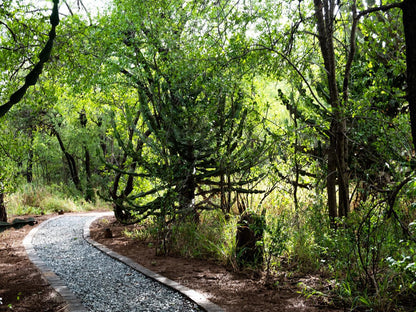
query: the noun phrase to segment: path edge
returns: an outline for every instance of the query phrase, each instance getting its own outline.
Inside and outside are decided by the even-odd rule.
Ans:
[[[102,244],[95,241],[91,238],[90,233],[90,227],[93,222],[100,218],[106,215],[102,215],[88,221],[84,225],[83,234],[83,238],[90,244],[96,248],[114,259],[119,261],[129,266],[135,270],[156,281],[168,287],[173,289],[194,302],[200,307],[204,309],[207,312],[225,312],[224,309],[208,300],[206,296],[199,292],[182,285],[161,275],[157,273],[152,271],[129,258],[118,253],[110,249]]]
[[[32,243],[33,238],[39,230],[50,222],[59,218],[64,217],[61,215],[50,218],[34,228],[25,236],[22,243],[25,249],[29,259],[38,269],[43,277],[57,293],[59,293],[66,302],[67,306],[65,307],[65,311],[72,312],[87,312],[90,311],[86,309],[79,298],[73,293],[59,277],[55,272],[53,272],[37,254]],[[91,215],[90,213],[85,215]],[[95,215],[96,213],[91,214]]]

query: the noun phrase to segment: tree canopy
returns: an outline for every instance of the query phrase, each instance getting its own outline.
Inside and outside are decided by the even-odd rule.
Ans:
[[[376,241],[388,222],[402,233],[391,240],[414,242],[415,149],[416,131],[415,74],[415,3],[409,0],[401,1],[350,0],[260,1],[222,0],[210,1],[158,0],[154,1],[114,0],[98,15],[85,10],[82,1],[55,1],[46,9],[35,3],[7,0],[0,4],[1,123],[0,148],[0,193],[2,197],[21,183],[61,184],[89,202],[99,197],[112,203],[117,218],[124,223],[135,223],[153,217],[165,240],[176,224],[191,220],[197,225],[203,222],[201,213],[218,210],[227,217],[253,212],[269,220],[293,214],[293,228],[321,225],[330,233],[344,233],[353,227],[357,253],[365,272],[365,282],[375,289],[379,286],[375,271],[368,268],[376,260],[361,238]],[[280,222],[274,227],[265,227],[276,238]],[[316,232],[315,241],[328,242]],[[3,213],[0,218],[7,218],[2,200]],[[290,198],[287,205],[282,198]]]

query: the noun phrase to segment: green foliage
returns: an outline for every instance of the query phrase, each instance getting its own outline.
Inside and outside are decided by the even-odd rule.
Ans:
[[[412,270],[414,262],[414,242],[402,232],[395,220],[385,218],[383,207],[371,205],[362,206],[360,211],[355,211],[348,221],[340,222],[337,231],[317,231],[316,242],[321,251],[319,258],[326,271],[336,278],[338,285],[336,289],[339,296],[348,307],[354,308],[363,307],[370,308],[376,311],[394,311],[394,307],[408,308],[406,302],[412,300],[415,274]]]
[[[77,199],[66,193],[62,193],[62,185],[45,186],[28,184],[23,184],[13,193],[8,195],[6,198],[8,212],[10,216],[15,216],[32,214],[37,215],[61,212],[71,212],[88,211],[98,209],[104,209],[108,211],[109,207],[106,203],[99,202],[93,205],[81,199]]]
[[[265,250],[266,272],[269,274],[272,268],[278,268],[280,265],[280,259],[288,249],[288,241],[290,237],[290,227],[287,220],[286,216],[283,212],[281,215],[273,216],[275,215],[270,216],[266,223],[265,229],[265,233],[264,244]]]
[[[190,219],[170,225],[167,238],[169,241],[167,246],[169,253],[183,256],[189,258],[211,259],[221,263],[235,265],[235,236],[237,217],[226,218],[222,211],[218,210],[211,211],[203,211],[200,216],[200,223],[196,224],[194,220]],[[148,218],[135,226],[134,230],[125,231],[124,235],[131,238],[153,243],[156,242],[156,249],[159,250],[165,247],[160,245],[160,232],[165,230],[164,234],[166,235],[166,227],[159,224],[156,218]]]
[[[94,18],[73,14],[62,19],[52,55],[48,21],[50,12],[18,1],[5,0],[0,5],[0,98],[4,104],[30,73],[27,86],[37,82],[26,94],[20,105],[9,112],[0,122],[0,183],[4,184],[10,215],[94,209],[94,205],[81,198],[93,198],[96,193],[114,204],[119,218],[127,222],[150,218],[132,235],[145,239],[154,238],[159,252],[173,252],[189,257],[212,258],[235,266],[237,215],[246,209],[260,209],[267,222],[256,229],[266,232],[261,244],[264,249],[267,273],[271,276],[280,270],[294,270],[298,273],[326,275],[333,289],[332,294],[303,284],[300,288],[307,297],[329,297],[335,293],[346,309],[385,311],[410,308],[415,292],[415,211],[414,152],[411,142],[405,79],[406,66],[400,10],[374,12],[359,19],[356,36],[357,44],[349,78],[344,71],[349,57],[353,2],[340,1],[334,18],[335,80],[339,92],[349,96],[339,98],[346,128],[343,134],[348,144],[347,164],[352,212],[348,218],[329,221],[325,194],[332,130],[331,124],[337,111],[333,107],[317,33],[313,1],[284,1],[274,0],[245,2],[164,0],[150,1],[116,0],[109,14]],[[361,11],[376,5],[376,1],[356,1],[357,9]],[[39,63],[47,60],[47,64],[38,80]],[[348,78],[348,93],[343,93],[344,78]],[[31,175],[33,185],[25,183]],[[106,207],[98,198],[97,206]],[[56,25],[56,13],[50,21]],[[80,112],[86,119],[81,123]]]
[[[44,47],[39,55],[39,60],[30,72],[26,76],[24,85],[11,95],[8,102],[0,106],[0,118],[6,114],[10,109],[14,105],[21,101],[30,85],[31,86],[35,85],[39,77],[42,72],[44,64],[49,61],[49,60],[56,35],[56,28],[59,23],[59,13],[58,8],[59,0],[55,0],[50,18],[50,22],[52,27],[48,35],[48,40]]]
[[[184,3],[180,1],[159,1],[160,8],[151,10],[144,4],[138,5],[130,1],[119,1],[115,7],[111,21],[115,25],[111,40],[117,37],[118,44],[111,48],[121,52],[116,58],[109,58],[108,68],[124,74],[113,77],[118,81],[123,80],[133,85],[138,93],[128,92],[130,98],[123,97],[122,111],[113,110],[113,132],[122,156],[115,161],[107,158],[108,166],[118,177],[110,195],[116,206],[117,217],[124,222],[134,221],[134,217],[145,218],[151,215],[159,216],[162,223],[168,223],[189,214],[195,214],[198,209],[220,208],[228,214],[238,194],[250,192],[250,186],[264,175],[257,167],[262,164],[272,143],[261,129],[261,122],[257,112],[257,106],[249,92],[250,87],[243,69],[248,68],[244,59],[228,62],[229,57],[239,45],[244,46],[244,38],[239,35],[240,28],[232,29],[232,24],[223,32],[218,33],[212,30],[220,26],[225,9],[231,14],[239,12],[224,2],[212,7],[199,3]],[[225,42],[224,48],[209,44],[214,38]],[[219,193],[221,198],[219,203],[214,199]],[[233,38],[227,38],[228,32]],[[135,10],[128,10],[133,5]]]
[[[200,224],[196,224],[191,220],[174,226],[172,232],[172,249],[183,256],[206,259],[214,259],[224,264],[234,264],[235,238],[236,222],[236,218],[229,219],[219,210],[205,211],[201,213],[201,219]]]

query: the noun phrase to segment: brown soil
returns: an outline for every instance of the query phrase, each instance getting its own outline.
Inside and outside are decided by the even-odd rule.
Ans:
[[[191,288],[202,292],[213,302],[224,308],[227,312],[294,311],[314,312],[319,311],[340,311],[329,306],[322,301],[323,297],[318,300],[307,300],[299,293],[298,282],[314,283],[314,277],[289,277],[280,278],[281,282],[279,287],[267,286],[262,275],[255,272],[236,272],[214,262],[195,259],[186,259],[171,256],[165,257],[156,256],[154,249],[149,247],[147,243],[126,238],[122,233],[125,227],[116,222],[113,218],[108,218],[107,222],[97,221],[92,225],[91,234],[92,238],[121,254],[129,257],[144,266],[160,274]],[[33,227],[26,226],[20,229],[10,229],[0,234],[0,296],[1,300],[0,311],[9,311],[52,312],[66,311],[66,305],[61,296],[51,288],[35,266],[29,261],[22,243],[24,238]],[[113,234],[113,238],[104,238],[106,228],[110,228]],[[52,216],[35,216],[36,221],[40,223]]]
[[[0,234],[0,296],[2,304],[0,304],[0,311],[16,311],[20,312],[27,311],[40,311],[45,312],[49,311],[54,312],[61,311],[65,311],[66,305],[61,296],[55,292],[41,275],[37,268],[30,261],[22,244],[23,239],[33,227],[27,225],[20,229],[8,229]],[[39,223],[52,216],[41,216],[33,218]]]
[[[126,227],[115,221],[113,217],[107,217],[93,223],[91,227],[91,237],[95,240],[120,254],[130,258],[153,271],[190,288],[197,290],[206,295],[208,299],[222,307],[228,312],[234,312],[297,311],[313,312],[320,311],[341,311],[330,306],[326,301],[325,295],[308,300],[300,293],[301,289],[297,286],[299,282],[319,288],[323,288],[319,284],[319,277],[301,275],[289,277],[283,275],[278,278],[280,281],[279,286],[272,286],[276,280],[265,282],[265,277],[256,271],[236,272],[232,269],[211,261],[195,259],[188,259],[172,256],[156,256],[154,248],[149,247],[149,243],[128,238],[123,233]],[[106,238],[109,228],[112,233],[113,238]],[[134,225],[128,228],[134,229]]]

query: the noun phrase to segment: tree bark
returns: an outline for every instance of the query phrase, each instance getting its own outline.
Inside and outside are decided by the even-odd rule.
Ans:
[[[59,23],[59,0],[53,0],[54,4],[52,12],[50,18],[50,22],[52,26],[49,34],[49,38],[45,46],[42,50],[39,55],[39,61],[34,67],[28,74],[25,78],[25,82],[23,86],[19,88],[16,92],[11,95],[8,102],[0,106],[0,117],[4,116],[11,108],[11,107],[20,102],[30,86],[35,85],[39,77],[42,72],[44,64],[49,60],[52,49],[54,44],[54,40],[56,36],[56,28]]]
[[[349,211],[349,183],[347,159],[348,152],[346,136],[346,117],[344,113],[344,106],[348,103],[342,103],[340,97],[338,89],[336,71],[336,58],[334,46],[334,30],[335,10],[337,5],[335,0],[314,0],[316,21],[317,19],[318,36],[325,69],[329,93],[329,103],[332,109],[332,120],[330,130],[330,139],[328,155],[328,164],[327,187],[329,217],[333,223],[337,209],[339,217],[347,216]],[[336,199],[336,183],[338,183],[338,207]],[[345,82],[348,88],[348,75]]]
[[[416,150],[416,1],[412,0],[405,0],[402,4],[403,22],[406,46],[407,77],[407,98],[409,103],[410,115],[411,129],[413,141],[413,144]]]
[[[94,201],[94,193],[92,185],[92,179],[90,154],[88,148],[88,147],[84,140],[83,146],[84,150],[85,160],[84,164],[85,166],[86,180],[86,184],[84,197],[86,201]],[[82,110],[80,114],[80,123],[82,127],[82,128],[86,129],[87,122],[87,118],[85,110]]]
[[[0,221],[5,222],[7,222],[7,213],[4,201],[4,188],[2,182],[0,182]]]
[[[332,149],[328,153],[328,160],[327,185],[327,197],[328,211],[331,224],[331,227],[335,227],[335,220],[338,215],[337,212],[336,184],[337,176],[336,156]],[[335,145],[335,137],[330,130],[330,146]],[[331,123],[331,129],[333,129],[333,123]]]
[[[28,154],[28,159],[26,173],[26,177],[27,183],[32,183],[33,181],[33,156],[34,158],[33,150],[32,145],[33,147],[33,139],[34,141],[33,135],[33,131],[31,127],[29,130],[29,134],[30,144]]]
[[[58,132],[53,129],[53,132],[57,138],[62,152],[63,152],[66,158],[70,172],[72,180],[74,183],[77,189],[82,192],[82,188],[78,173],[78,172],[75,160],[73,156],[66,151],[65,147],[61,138]]]

